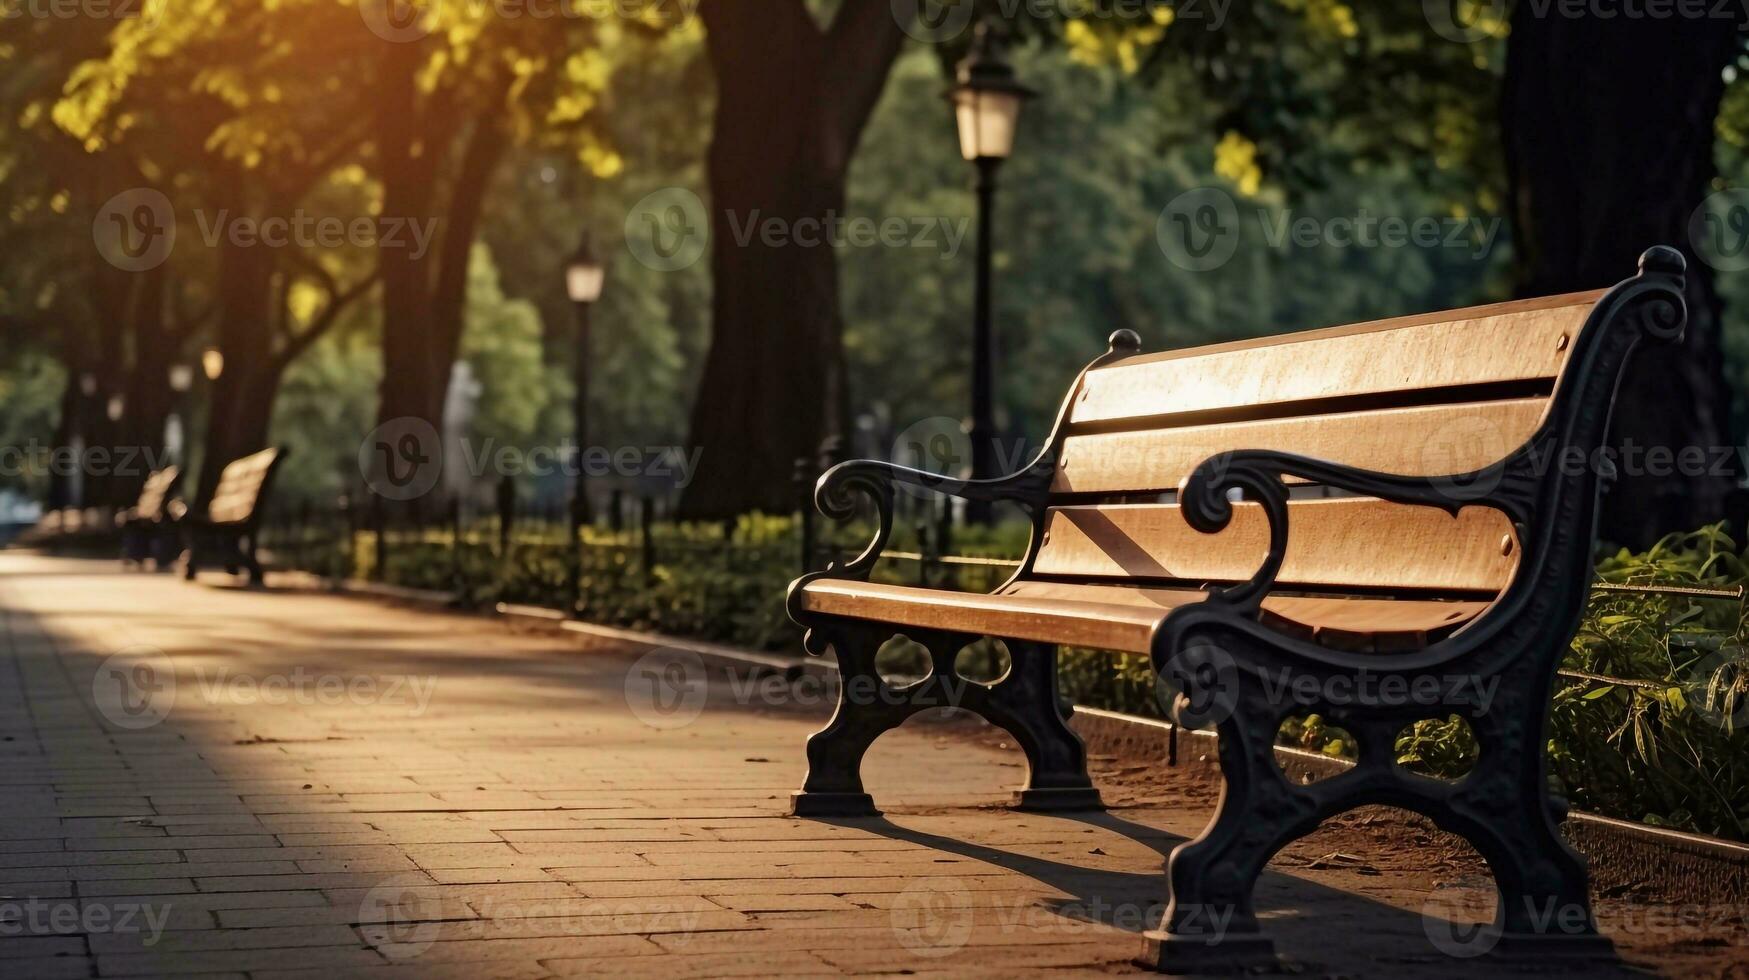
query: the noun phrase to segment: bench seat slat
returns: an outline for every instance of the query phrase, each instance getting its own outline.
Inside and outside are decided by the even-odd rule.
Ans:
[[[891,623],[900,626],[948,630],[1134,653],[1148,653],[1152,630],[1172,608],[1206,599],[1203,590],[1074,585],[1036,582],[1018,583],[1004,594],[991,595],[951,592],[917,587],[819,579],[804,586],[800,598],[803,608],[811,612]],[[1478,616],[1488,603],[1390,599],[1281,596],[1271,596],[1264,602],[1265,615],[1277,623],[1319,637],[1330,634],[1413,646],[1429,634],[1452,629]]]
[[[1308,588],[1369,588],[1495,594],[1508,584],[1519,557],[1516,533],[1505,515],[1489,508],[1467,507],[1455,518],[1434,508],[1405,506],[1369,498],[1336,498],[1290,502],[1289,543],[1279,583]],[[1035,575],[1068,578],[1133,578],[1193,583],[1245,581],[1255,573],[1268,551],[1269,528],[1266,515],[1258,504],[1237,503],[1231,524],[1219,534],[1206,535],[1189,526],[1177,505],[1161,504],[1069,506],[1052,509],[1046,519],[1047,536],[1031,569]]]
[[[1557,378],[1599,292],[1527,300],[1462,311],[1380,321],[1183,351],[1138,356],[1088,372],[1069,419],[1074,426],[1127,421],[1152,427],[1173,423],[1172,416],[1203,420],[1231,411],[1247,417],[1305,415],[1294,405],[1395,395],[1425,398],[1424,404],[1465,400],[1451,394],[1466,387],[1547,381]]]
[[[1291,452],[1374,471],[1406,475],[1441,475],[1462,473],[1495,463],[1532,437],[1548,406],[1545,399],[1525,398],[1213,425],[1074,436],[1065,440],[1051,490],[1055,494],[1126,493],[1175,490],[1197,465],[1218,454],[1241,449]]]

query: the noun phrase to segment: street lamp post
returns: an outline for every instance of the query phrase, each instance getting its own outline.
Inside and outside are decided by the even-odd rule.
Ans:
[[[567,293],[576,310],[576,332],[574,344],[574,397],[573,410],[578,469],[571,510],[571,529],[574,542],[589,518],[589,507],[582,467],[588,436],[588,407],[591,367],[591,308],[603,292],[606,268],[595,253],[591,237],[585,233],[576,251],[567,263],[565,280]]]
[[[186,436],[182,416],[189,393],[193,386],[195,370],[190,363],[174,363],[167,369],[167,381],[172,394],[171,398],[172,408],[166,415],[163,439],[167,459],[180,466],[184,461]]]
[[[1019,83],[1012,67],[1003,59],[999,37],[984,23],[978,24],[969,53],[958,66],[957,83],[948,96],[955,107],[962,155],[975,166],[979,232],[974,307],[971,439],[973,479],[990,479],[996,476],[998,434],[995,419],[995,343],[992,315],[993,214],[997,172],[1011,153],[1021,105],[1037,93]],[[986,502],[971,502],[966,510],[969,521],[985,525],[991,521],[991,506]]]

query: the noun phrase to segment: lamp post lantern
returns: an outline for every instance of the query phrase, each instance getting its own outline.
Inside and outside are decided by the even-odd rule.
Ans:
[[[589,519],[589,504],[581,466],[588,438],[588,407],[591,366],[591,309],[604,290],[606,268],[595,253],[591,236],[586,232],[566,266],[565,279],[567,294],[576,309],[576,331],[574,343],[574,392],[573,415],[578,467],[571,512],[573,540]]]
[[[1001,39],[984,23],[978,24],[968,56],[958,65],[957,83],[947,96],[955,107],[962,155],[976,167],[979,229],[974,309],[972,398],[972,415],[968,432],[972,450],[972,478],[985,479],[995,478],[998,434],[995,419],[995,340],[993,331],[991,289],[993,244],[993,207],[997,172],[1011,153],[1021,106],[1037,93],[1018,82],[1013,67],[1002,58]],[[981,502],[969,503],[966,514],[973,523],[988,524],[991,518],[991,505]]]

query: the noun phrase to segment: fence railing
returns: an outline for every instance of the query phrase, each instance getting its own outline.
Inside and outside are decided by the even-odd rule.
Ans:
[[[580,522],[566,500],[529,501],[508,481],[500,484],[490,508],[451,499],[399,504],[374,495],[345,497],[326,507],[304,502],[273,509],[262,527],[260,548],[272,566],[299,569],[336,579],[363,579],[452,592],[464,603],[507,602],[583,613],[594,620],[766,646],[793,640],[779,600],[795,576],[853,557],[862,544],[853,531],[834,541],[803,509],[792,517],[687,524],[673,520],[664,500],[617,495],[587,523]],[[950,521],[923,520],[908,523],[904,546],[887,551],[877,576],[886,581],[970,591],[991,591],[1007,579],[1019,562],[1014,557],[949,555],[953,537]]]

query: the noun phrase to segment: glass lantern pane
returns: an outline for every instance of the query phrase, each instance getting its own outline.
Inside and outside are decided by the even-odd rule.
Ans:
[[[986,92],[979,95],[978,126],[978,143],[979,155],[984,157],[1007,158],[1012,152],[1017,118],[1020,110],[1020,98],[1012,93],[1000,92]]]
[[[567,268],[567,291],[572,302],[594,302],[599,298],[604,285],[605,270],[602,266],[574,265]]]
[[[971,93],[961,92],[956,97],[956,114],[962,154],[967,161],[975,160],[978,156],[978,131],[976,98]]]

